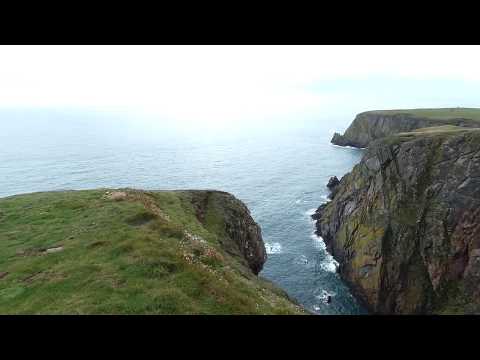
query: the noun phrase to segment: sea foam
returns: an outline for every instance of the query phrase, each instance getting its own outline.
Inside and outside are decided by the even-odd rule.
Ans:
[[[310,217],[315,213],[317,209],[316,208],[312,208],[312,209],[307,210],[305,213],[306,216]]]
[[[282,253],[282,248],[281,244],[277,242],[271,243],[267,243],[269,242],[265,243],[265,247],[267,254],[278,254]]]
[[[336,273],[339,265],[339,264],[333,257],[331,254],[329,254],[326,248],[326,245],[322,237],[318,236],[314,233],[310,236],[314,243],[315,247],[318,249],[323,251],[325,255],[325,258],[319,263],[319,267],[323,270],[329,272]]]
[[[343,146],[330,143],[331,146],[342,148],[345,148],[357,150],[364,150],[367,148],[362,148],[350,146]]]

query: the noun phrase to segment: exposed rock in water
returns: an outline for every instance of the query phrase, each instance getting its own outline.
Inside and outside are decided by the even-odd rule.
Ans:
[[[314,214],[311,215],[311,216],[313,220],[317,220],[321,219],[322,213],[323,213],[323,209],[325,208],[327,204],[326,203],[321,205],[317,208],[317,209]],[[320,236],[320,235],[317,230],[315,233]]]
[[[480,115],[480,110],[474,109],[453,108],[451,109],[433,109],[386,111],[369,111],[358,114],[352,123],[343,135],[335,133],[330,143],[341,146],[350,146],[360,148],[365,148],[373,141],[377,139],[398,133],[410,131],[421,128],[448,125],[467,127],[480,127],[480,123],[477,119],[469,118],[474,116],[470,115],[477,110]]]
[[[346,135],[342,135],[339,133],[335,132],[332,138],[331,143],[336,145],[343,146],[349,146],[360,147],[362,146],[357,146],[357,144],[349,140]]]
[[[316,220],[317,234],[323,237],[328,249],[340,264],[339,271],[357,297],[374,313],[480,313],[480,130],[459,128],[455,129],[438,128],[418,131],[387,137],[370,144],[361,161],[351,172],[343,177],[331,202],[321,205],[312,217]],[[372,138],[372,134],[367,132],[364,137],[357,134],[358,145],[366,146]],[[380,129],[384,129],[381,124],[394,123],[383,116],[372,117]]]
[[[328,196],[329,199],[333,199],[335,195],[338,188],[338,186],[340,183],[340,182],[336,176],[334,176],[330,178],[328,184],[327,182],[327,187],[330,191],[330,193]]]
[[[327,187],[331,190],[335,187],[340,183],[339,179],[335,176],[334,176],[330,178],[327,184]]]

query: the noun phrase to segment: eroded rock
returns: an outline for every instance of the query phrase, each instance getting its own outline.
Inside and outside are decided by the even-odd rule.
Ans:
[[[323,237],[328,249],[340,264],[339,271],[354,293],[373,313],[480,313],[480,130],[465,130],[460,132],[387,137],[370,144],[361,162],[348,174],[343,177],[341,182],[336,188],[336,195],[332,201],[319,207],[313,217],[316,221],[317,234]]]
[[[335,176],[334,176],[330,178],[327,184],[327,188],[329,188],[331,190],[335,187],[340,183],[339,179]]]
[[[192,203],[196,209],[196,215],[199,221],[203,223],[208,227],[211,221],[220,224],[225,234],[226,235],[219,240],[226,251],[241,258],[245,259],[247,266],[251,269],[254,274],[258,274],[262,269],[267,257],[265,246],[263,241],[260,227],[252,218],[249,210],[244,203],[229,193],[218,191],[187,191],[191,195]]]
[[[373,141],[384,137],[399,133],[411,131],[415,129],[446,125],[446,124],[465,127],[474,128],[480,127],[480,122],[470,119],[466,119],[452,112],[452,118],[447,120],[422,117],[411,113],[407,110],[395,113],[391,113],[378,111],[369,111],[358,114],[343,135],[338,133],[334,133],[331,143],[341,146],[350,146],[360,148],[368,147]]]

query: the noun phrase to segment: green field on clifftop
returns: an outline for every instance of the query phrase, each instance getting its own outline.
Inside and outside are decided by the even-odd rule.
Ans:
[[[284,293],[269,282],[254,275],[240,258],[220,244],[220,240],[225,237],[222,211],[213,204],[205,204],[207,209],[201,222],[196,215],[193,203],[195,192],[182,192],[118,190],[98,190],[39,193],[16,196],[0,199],[0,314],[283,314],[302,313],[301,309],[288,300]]]
[[[368,111],[367,113],[390,115],[401,114],[406,114],[411,115],[416,117],[433,119],[440,120],[463,119],[468,119],[473,120],[480,121],[480,109],[476,108],[462,108],[445,108],[423,109],[410,109],[388,110],[380,110]]]
[[[452,135],[464,132],[476,132],[480,131],[480,128],[470,128],[458,126],[450,125],[444,125],[440,126],[435,126],[423,128],[416,129],[409,132],[398,133],[391,136],[412,136],[416,137],[425,136],[433,136],[442,134],[447,135],[451,134]]]

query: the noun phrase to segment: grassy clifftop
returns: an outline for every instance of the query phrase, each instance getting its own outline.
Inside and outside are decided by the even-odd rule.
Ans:
[[[441,120],[462,119],[468,119],[480,121],[480,109],[476,108],[464,108],[459,107],[455,108],[430,108],[410,109],[388,110],[378,110],[368,111],[362,114],[392,115],[409,115],[415,117],[425,118]]]
[[[249,256],[262,256],[263,242],[252,249],[251,231],[257,231],[243,204],[229,194],[209,191],[164,191],[101,190],[37,193],[0,199],[0,314],[281,314],[304,313],[300,308],[289,300],[283,291],[255,274],[259,267]],[[240,224],[235,214],[244,214],[248,219]],[[247,236],[246,253],[242,247],[242,237]]]
[[[372,141],[399,133],[408,132],[418,129],[430,127],[453,126],[468,128],[480,128],[480,109],[470,108],[439,108],[437,109],[416,109],[394,110],[379,110],[369,111],[358,114],[352,123],[343,135],[335,133],[331,141],[334,144],[344,146],[350,146],[363,148],[368,147]]]
[[[480,128],[468,128],[459,126],[449,125],[442,125],[444,126],[439,126],[416,129],[409,132],[397,133],[385,138],[383,138],[379,141],[383,141],[387,143],[401,143],[407,141],[423,138],[426,139],[434,137],[440,137],[445,138],[450,136],[454,136],[464,134],[474,134],[478,135]]]

